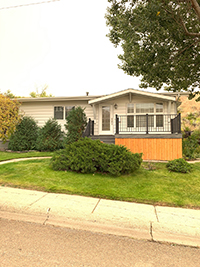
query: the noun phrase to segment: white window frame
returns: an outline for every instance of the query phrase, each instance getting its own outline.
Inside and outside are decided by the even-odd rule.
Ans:
[[[67,111],[66,108],[68,109],[70,106],[70,109],[68,111],[68,112],[72,110],[72,109],[76,107],[71,105],[69,106],[65,105],[59,105],[61,106],[57,105],[59,106],[54,106],[54,119],[58,120],[66,120],[67,115],[66,114]],[[60,118],[56,118],[55,115],[55,108],[59,108],[58,107],[63,109],[62,114],[63,112],[62,117],[62,119]]]
[[[137,117],[138,116],[144,116],[147,114],[150,116],[154,116],[153,121],[153,125],[149,125],[149,127],[154,128],[154,129],[164,127],[164,119],[163,117],[163,122],[162,126],[160,125],[157,126],[157,115],[164,115],[164,103],[160,102],[155,102],[141,103],[135,102],[137,103],[127,103],[126,105],[127,123],[127,128],[139,128],[137,127],[145,128],[145,127],[137,125],[138,120]],[[137,114],[137,106],[141,105],[140,109],[145,109],[145,104],[148,108],[149,105],[149,109],[152,109],[152,103],[153,105],[153,112],[138,112]],[[134,126],[128,126],[128,116],[134,116]],[[133,105],[133,107],[134,113],[129,113],[128,111],[129,105]],[[142,107],[143,105],[144,107],[144,108]],[[160,104],[160,108],[159,106]]]

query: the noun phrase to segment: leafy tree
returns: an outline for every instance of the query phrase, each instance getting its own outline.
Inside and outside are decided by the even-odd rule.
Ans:
[[[83,131],[84,131],[87,124],[87,120],[86,115],[83,108],[79,106],[71,110],[66,118],[67,124],[65,124],[65,128],[66,128],[68,132],[67,133],[66,142],[68,143],[72,143],[78,140],[82,137]]]
[[[39,93],[39,90],[37,86],[36,91],[31,92],[30,95],[32,98],[43,97],[53,97],[53,95],[51,94],[48,95],[46,91],[48,87],[48,85],[44,85],[42,89],[41,88],[41,93]]]
[[[4,94],[4,96],[6,96],[12,99],[16,98],[16,96],[10,91],[12,90],[7,90]]]
[[[19,107],[20,104],[15,100],[12,100],[8,97],[4,95],[0,94],[0,139],[3,139],[1,140],[6,141],[14,131],[16,127],[16,125],[20,122]]]
[[[31,150],[35,149],[37,137],[38,137],[38,127],[36,122],[33,118],[26,116],[24,116],[21,121],[16,127],[16,128],[15,132],[11,135],[10,140],[8,146],[8,148],[14,151],[18,151]]]
[[[194,98],[195,93],[195,88],[200,88],[200,51],[199,47],[200,39],[200,1],[198,0],[112,0],[107,1],[112,4],[107,10],[106,18],[107,24],[110,28],[108,36],[110,40],[116,47],[121,45],[124,54],[118,56],[122,63],[119,67],[128,75],[141,77],[141,87],[146,88],[149,86],[158,90],[162,88],[175,92],[182,90],[189,91]]]

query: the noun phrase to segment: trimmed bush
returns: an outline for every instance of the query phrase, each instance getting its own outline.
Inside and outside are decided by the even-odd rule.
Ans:
[[[39,134],[36,143],[36,149],[40,151],[53,151],[63,148],[63,134],[61,130],[61,126],[59,125],[55,119],[49,119],[45,124],[39,131]]]
[[[8,146],[8,148],[14,151],[34,150],[36,145],[36,141],[38,136],[38,127],[34,119],[30,117],[26,116],[24,116],[21,121],[16,127],[16,128],[15,132],[11,135],[10,140]]]
[[[142,162],[142,155],[137,153],[135,154],[131,153],[128,149],[123,146],[120,146],[112,144],[105,144],[98,140],[92,140],[88,138],[82,138],[76,142],[67,145],[65,149],[61,151],[55,153],[51,160],[51,165],[54,170],[68,170],[85,173],[93,173],[95,172],[108,173],[112,175],[117,176],[124,174],[128,174],[133,172],[139,168]]]
[[[183,159],[181,158],[177,159],[176,159],[168,162],[166,166],[168,169],[169,170],[175,172],[186,173],[191,172],[192,168],[192,166],[187,162]]]
[[[86,115],[83,108],[79,106],[74,109],[71,110],[68,115],[66,119],[67,123],[66,122],[65,127],[67,131],[66,143],[69,144],[75,142],[81,138],[87,124],[87,120]]]

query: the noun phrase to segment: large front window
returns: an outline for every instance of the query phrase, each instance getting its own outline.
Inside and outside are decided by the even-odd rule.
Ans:
[[[147,127],[147,113],[148,115],[148,127],[154,128],[157,127],[163,127],[163,103],[140,103],[132,104],[134,103],[130,103],[128,104],[127,105],[127,127],[129,128],[133,127],[142,128]]]

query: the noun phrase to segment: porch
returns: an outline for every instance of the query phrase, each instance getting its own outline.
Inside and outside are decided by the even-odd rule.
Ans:
[[[120,115],[116,114],[115,116],[114,127],[114,132],[116,133],[110,135],[131,134],[162,134],[181,134],[181,114],[168,114],[156,115],[158,114],[152,115],[147,114],[145,115]],[[90,136],[94,136],[94,120],[89,119],[88,123],[85,130],[84,135],[85,136],[89,137]],[[110,120],[105,132],[109,129],[112,120]],[[102,136],[105,134],[101,134]]]
[[[98,139],[106,143],[113,143],[119,145],[124,145],[134,153],[143,153],[143,160],[171,160],[183,157],[182,156],[182,145],[181,122],[181,114],[175,114],[151,115],[145,114],[147,115],[139,115],[135,116],[125,115],[116,115],[115,117],[114,126],[115,134],[111,135],[94,135],[94,120],[89,119],[84,135],[93,139]]]

